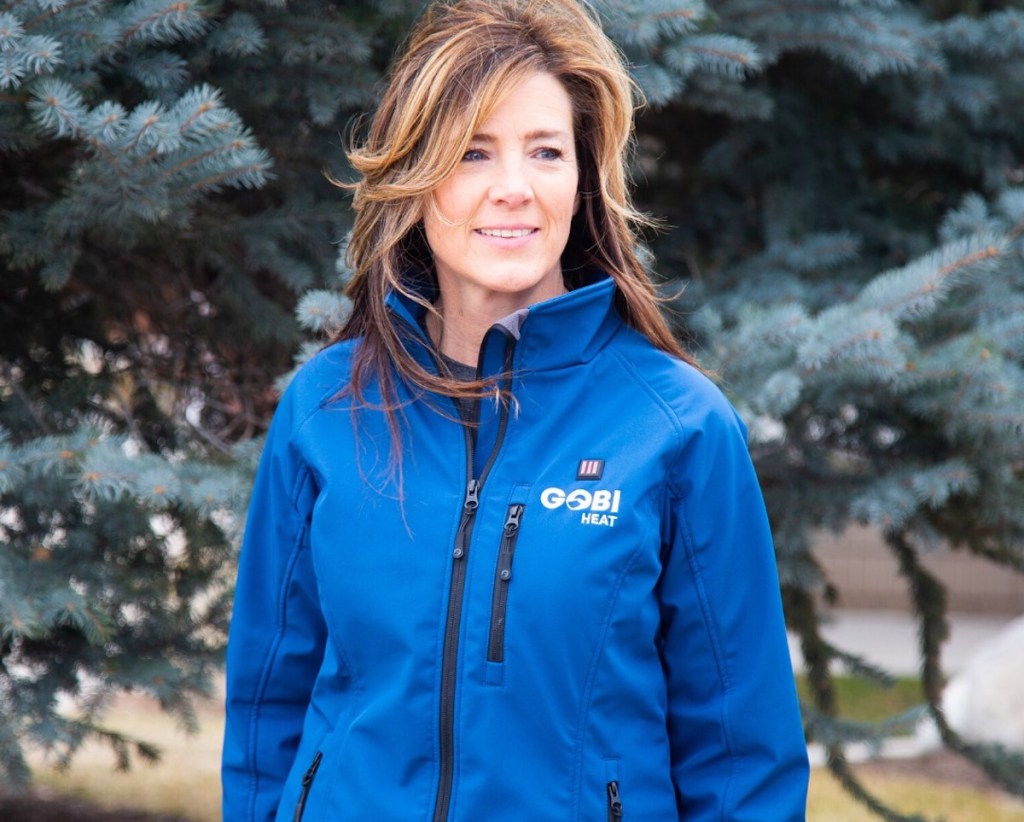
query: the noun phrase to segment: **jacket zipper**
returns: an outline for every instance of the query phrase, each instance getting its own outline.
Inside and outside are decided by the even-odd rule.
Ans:
[[[293,822],[301,822],[309,792],[311,788],[317,772],[322,760],[322,752],[318,751],[315,755],[313,760],[303,777],[301,783],[301,792],[294,811]]]
[[[508,403],[502,403],[498,430],[494,444],[478,478],[474,476],[476,438],[474,428],[464,426],[467,455],[467,474],[470,478],[463,501],[461,518],[452,554],[452,568],[442,654],[441,689],[439,712],[439,782],[433,817],[434,822],[446,822],[451,799],[454,764],[454,745],[455,693],[457,674],[458,646],[463,605],[463,595],[474,520],[481,490],[495,458],[501,447],[508,421]],[[510,374],[515,340],[507,337],[504,360],[504,373]],[[510,388],[510,376],[506,381],[506,389]],[[478,364],[478,377],[482,368]]]
[[[504,659],[504,644],[507,602],[509,584],[512,576],[512,563],[520,529],[521,521],[525,506],[517,503],[509,506],[504,524],[495,577],[487,657],[488,662],[502,663]]]
[[[453,559],[451,585],[449,596],[442,658],[441,695],[439,710],[440,735],[439,739],[440,755],[440,779],[434,817],[439,822],[446,820],[452,782],[454,705],[458,636],[461,622],[462,598],[466,572],[466,561],[476,510],[478,506],[480,482],[474,478],[467,485],[461,518],[452,555]]]
[[[617,781],[612,781],[607,784],[607,798],[608,822],[619,822],[623,817],[623,807],[619,793],[619,785]]]

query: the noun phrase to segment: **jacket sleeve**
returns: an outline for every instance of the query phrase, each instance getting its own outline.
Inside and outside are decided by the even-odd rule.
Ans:
[[[313,476],[297,454],[292,438],[297,426],[293,394],[286,392],[271,424],[253,489],[240,558],[227,655],[226,725],[222,764],[223,819],[233,822],[263,822],[274,818],[287,774],[293,763],[311,691],[323,657],[325,630],[309,548],[309,518],[315,496]]]
[[[668,691],[669,730],[672,742],[672,769],[681,819],[691,822],[786,822],[805,819],[808,761],[786,637],[774,551],[764,504],[747,448],[745,427],[722,397],[697,419],[686,420],[688,430],[672,473],[662,588],[662,640]]]

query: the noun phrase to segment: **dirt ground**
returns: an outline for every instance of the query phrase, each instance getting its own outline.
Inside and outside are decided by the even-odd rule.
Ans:
[[[960,786],[988,793],[1006,793],[991,781],[981,769],[962,757],[951,752],[941,751],[922,757],[907,759],[890,759],[857,765],[854,769],[858,775],[869,778],[873,775],[883,775],[904,778],[925,780],[942,784]]]
[[[37,791],[20,797],[0,795],[0,818],[6,822],[187,822],[179,817],[141,813],[136,811],[113,811],[97,809],[76,800],[70,800],[46,791]],[[858,774],[869,779],[875,774],[925,780],[967,787],[980,791],[1002,793],[978,768],[957,755],[947,752],[940,752],[925,757],[901,760],[889,760],[859,765],[854,768]]]
[[[0,820],[7,822],[188,822],[180,817],[151,814],[128,810],[116,811],[101,809],[85,804],[77,800],[65,798],[48,791],[33,791],[27,794],[13,796],[0,793]]]

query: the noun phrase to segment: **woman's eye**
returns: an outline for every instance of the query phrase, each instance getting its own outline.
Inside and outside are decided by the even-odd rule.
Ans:
[[[485,155],[483,151],[478,149],[470,149],[463,155],[462,160],[471,162],[485,159]]]
[[[540,159],[549,160],[555,160],[563,158],[563,153],[560,149],[549,147],[538,149],[537,155]]]

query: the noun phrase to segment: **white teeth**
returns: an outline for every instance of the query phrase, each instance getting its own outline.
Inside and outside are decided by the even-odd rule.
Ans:
[[[505,238],[517,238],[526,236],[532,233],[533,229],[479,229],[478,232],[486,236]]]

